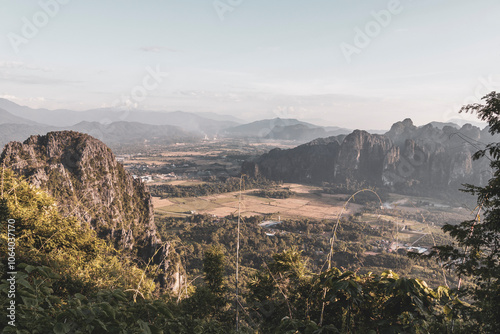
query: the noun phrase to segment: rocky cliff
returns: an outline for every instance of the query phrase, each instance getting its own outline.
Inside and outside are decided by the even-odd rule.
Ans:
[[[30,183],[47,191],[57,199],[59,208],[63,214],[74,216],[83,222],[91,225],[101,237],[112,241],[118,248],[132,251],[145,260],[155,255],[155,263],[161,263],[166,272],[172,271],[172,260],[175,256],[170,245],[163,245],[162,250],[156,252],[161,245],[161,241],[157,234],[151,197],[142,183],[131,176],[116,159],[114,155],[106,145],[89,135],[70,131],[63,131],[33,136],[22,143],[13,141],[6,145],[0,158],[0,162],[18,174],[25,177]],[[175,286],[179,282],[169,282]],[[166,257],[167,261],[160,261]]]
[[[278,180],[288,182],[310,183],[333,182],[335,179],[335,167],[337,164],[340,147],[340,140],[343,136],[318,139],[289,150],[274,149],[260,157],[256,162],[250,161],[243,163],[243,173],[253,176],[257,176],[261,175],[273,180]]]
[[[342,184],[353,181],[360,182],[370,185],[389,187],[396,191],[426,193],[461,188],[462,183],[484,184],[491,176],[488,160],[472,161],[472,154],[487,143],[500,140],[491,136],[486,129],[482,130],[468,124],[459,129],[447,125],[440,129],[430,124],[419,127],[414,126],[410,118],[403,121],[395,123],[388,132],[383,135],[371,134],[365,131],[356,130],[349,135],[319,139],[289,150],[275,149],[253,161],[243,163],[243,173],[255,176],[259,175],[274,180],[320,184],[324,182]]]

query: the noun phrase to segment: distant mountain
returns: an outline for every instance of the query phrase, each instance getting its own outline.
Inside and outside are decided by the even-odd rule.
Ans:
[[[62,109],[58,110],[36,109],[18,105],[6,99],[0,99],[0,107],[12,114],[38,123],[59,127],[68,127],[83,122],[98,122],[104,124],[123,121],[130,122],[136,122],[153,125],[169,125],[178,126],[186,131],[195,132],[212,135],[219,133],[222,129],[235,126],[238,122],[227,120],[218,120],[200,116],[196,114],[182,111],[168,112],[137,110],[123,110],[110,108],[94,109],[83,111],[75,111]],[[218,118],[223,119],[228,117],[219,115]],[[212,115],[207,112],[207,116]]]
[[[121,121],[108,124],[103,124],[96,122],[81,122],[69,128],[71,130],[86,133],[102,141],[108,145],[113,146],[120,144],[128,144],[149,142],[166,144],[181,141],[188,141],[201,139],[200,135],[188,132],[176,126],[168,125],[152,125],[134,122],[125,122]]]
[[[0,124],[20,124],[37,125],[37,123],[33,121],[20,117],[16,116],[1,108],[0,109]]]
[[[312,128],[306,125],[302,124],[294,124],[296,125],[280,126],[276,126],[263,138],[270,139],[288,140],[305,141],[309,141],[319,137],[323,137],[327,136],[324,128],[318,127]]]
[[[269,135],[275,127],[285,128],[289,126],[295,126],[300,125],[300,128],[305,129],[319,129],[320,127],[312,124],[300,121],[296,119],[287,119],[276,118],[270,119],[261,120],[253,122],[246,124],[240,125],[225,129],[223,133],[228,136],[247,137],[251,137],[264,138]]]
[[[201,117],[218,121],[227,121],[239,124],[241,124],[245,123],[245,121],[241,119],[231,115],[227,115],[219,114],[212,112],[192,112],[195,114]]]
[[[134,122],[152,125],[165,125],[176,126],[186,131],[202,134],[214,135],[219,133],[222,129],[237,125],[237,122],[215,120],[199,116],[193,113],[178,111],[170,112],[148,111],[132,110],[134,111],[123,111],[111,109],[97,109],[83,112],[87,117],[81,121],[105,123],[116,122]]]
[[[78,123],[78,118],[76,112],[69,110],[59,110],[37,109],[33,109],[29,107],[19,105],[11,101],[6,99],[0,98],[0,108],[1,108],[16,116],[21,117],[40,124],[47,125],[57,126],[72,125]]]
[[[107,145],[114,149],[126,145],[139,145],[143,144],[153,145],[157,144],[160,145],[169,144],[177,142],[190,142],[202,139],[201,135],[197,133],[192,133],[184,130],[179,127],[168,125],[152,125],[133,122],[115,122],[108,124],[103,124],[96,122],[81,122],[73,126],[61,127],[43,125],[17,124],[0,124],[0,148],[12,141],[23,141],[32,135],[42,135],[52,131],[72,130],[88,134],[102,141]]]
[[[5,124],[0,124],[0,148],[3,148],[3,146],[12,141],[23,141],[32,135],[41,135],[54,130],[54,127],[44,125],[40,125],[16,124],[9,123]]]
[[[286,119],[276,118],[274,119],[267,119],[253,122],[226,129],[223,131],[223,135],[230,137],[238,137],[255,138],[279,140],[287,140],[294,141],[298,143],[304,143],[320,137],[336,136],[337,135],[350,133],[351,131],[343,128],[330,126],[326,127],[322,127],[295,119]]]
[[[491,175],[488,159],[473,161],[472,155],[482,143],[497,142],[500,138],[490,136],[489,131],[467,124],[459,129],[445,125],[442,129],[429,124],[419,127],[414,126],[410,118],[394,124],[388,132],[383,135],[369,133],[365,131],[357,130],[346,136],[329,137],[325,139],[318,139],[289,150],[274,149],[252,161],[245,162],[242,167],[242,173],[253,176],[263,176],[272,180],[316,184],[320,185],[326,182],[334,184],[364,183],[368,186],[386,187],[394,191],[428,195],[445,194],[451,190],[456,191],[465,183],[480,185],[485,183]]]
[[[291,140],[299,142],[307,142],[313,140],[317,138],[335,136],[343,134],[347,134],[351,132],[350,130],[334,127],[330,127],[326,128],[320,127],[314,127],[312,128],[306,125],[302,124],[295,124],[297,125],[281,126],[275,126],[268,135],[263,138],[270,139],[287,140]]]
[[[177,126],[187,131],[201,133],[211,135],[218,134],[223,129],[234,126],[237,124],[236,122],[215,120],[199,116],[195,114],[181,111],[169,112],[136,111],[135,111],[131,111],[123,120],[124,121],[137,122],[154,125],[170,125]]]
[[[330,136],[334,136],[342,134],[348,134],[352,132],[352,129],[343,128],[335,126],[326,126],[324,128]]]

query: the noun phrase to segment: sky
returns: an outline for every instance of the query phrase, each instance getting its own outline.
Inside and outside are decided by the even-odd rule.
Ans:
[[[232,115],[246,121],[268,118],[294,118],[319,124],[364,129],[388,129],[392,123],[410,117],[417,125],[453,119],[476,119],[457,112],[463,104],[480,102],[481,97],[494,90],[500,91],[500,1],[496,0],[307,0],[37,0],[0,0],[0,97],[35,108],[84,110],[98,108],[131,108],[139,110],[210,112]]]

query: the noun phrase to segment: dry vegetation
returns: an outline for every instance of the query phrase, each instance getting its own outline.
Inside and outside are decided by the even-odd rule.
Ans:
[[[295,196],[285,199],[264,198],[253,195],[251,190],[242,191],[241,216],[264,215],[268,216],[271,215],[276,218],[279,216],[284,219],[300,218],[327,219],[336,219],[342,208],[346,196],[322,194],[316,193],[320,188],[295,184],[284,184],[283,188],[287,187],[296,192]],[[165,201],[155,197],[155,211],[164,215],[177,216],[184,216],[192,211],[203,214],[209,214],[221,217],[232,214],[237,213],[238,205],[239,192],[232,192],[230,193],[220,194],[200,197],[182,198],[175,198]],[[355,204],[350,204],[345,214],[351,214],[359,210],[362,206]]]

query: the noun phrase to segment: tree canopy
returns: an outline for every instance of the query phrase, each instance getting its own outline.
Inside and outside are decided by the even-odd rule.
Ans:
[[[457,271],[460,275],[470,277],[476,284],[465,287],[461,290],[467,297],[472,298],[474,307],[468,310],[486,332],[495,332],[500,326],[500,268],[500,143],[490,143],[474,154],[473,158],[477,160],[483,158],[489,159],[492,172],[492,177],[483,185],[474,185],[466,184],[463,191],[471,194],[477,197],[477,205],[474,218],[455,225],[447,224],[442,228],[455,239],[455,244],[435,247],[434,255],[445,263],[448,268]],[[460,112],[476,113],[480,119],[487,122],[489,127],[488,131],[493,135],[500,134],[500,93],[493,92],[483,97],[484,104],[477,103],[464,106]]]

